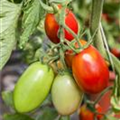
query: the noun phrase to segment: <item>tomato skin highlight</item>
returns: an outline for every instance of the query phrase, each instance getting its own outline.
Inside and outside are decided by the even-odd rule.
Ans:
[[[39,62],[34,62],[36,63],[31,64],[22,75],[16,85],[14,90],[14,94],[13,96],[15,108],[17,111],[21,113],[28,112],[35,109],[36,108],[42,103],[47,96],[50,90],[51,86],[53,82],[54,76],[53,70],[46,65],[44,65]]]
[[[66,75],[57,75],[55,79],[53,84],[51,94],[52,92],[52,97],[53,103],[56,109],[59,113],[59,114],[64,115],[69,115],[76,111],[78,108],[80,104],[83,97],[83,92],[79,90],[79,89],[74,80],[69,74],[64,74]]]
[[[45,30],[48,37],[53,43],[59,43],[60,41],[60,39],[58,37],[59,25],[56,19],[57,14],[56,16],[56,14],[52,14],[48,13],[45,18]],[[78,32],[78,23],[76,19],[74,14],[68,9],[66,9],[66,13],[65,22],[68,27],[77,34]],[[65,38],[70,41],[74,39],[74,38],[68,31],[64,29]]]
[[[81,89],[85,92],[89,94],[95,94],[100,92],[105,89],[108,85],[109,75],[109,71],[107,65],[105,61],[100,54],[94,47],[90,45],[90,46],[74,56],[72,62],[72,67],[73,75],[77,83]]]
[[[91,111],[88,109],[86,104],[84,104],[79,110],[79,120],[92,120],[96,119],[94,118],[95,114]],[[96,104],[95,108],[97,111],[97,112],[101,113],[102,111],[102,107],[98,104]],[[95,120],[102,120],[103,115],[102,117],[102,115],[97,115],[96,117],[97,119]]]

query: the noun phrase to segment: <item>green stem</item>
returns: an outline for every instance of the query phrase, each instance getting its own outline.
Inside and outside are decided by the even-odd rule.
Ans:
[[[92,9],[91,24],[91,34],[93,35],[96,29],[98,28],[98,32],[97,32],[95,37],[94,38],[94,44],[95,46],[100,52],[103,56],[106,54],[103,41],[102,42],[102,38],[101,33],[99,27],[100,29],[100,24],[102,11],[103,7],[104,0],[93,0],[92,5]]]
[[[95,47],[99,50],[103,57],[110,61],[111,65],[113,68],[114,71],[114,67],[117,74],[118,74],[118,79],[120,76],[120,61],[114,56],[109,52],[108,46],[107,46],[106,50],[104,46],[104,41],[106,46],[107,45],[106,43],[105,34],[104,36],[104,31],[100,29],[100,24],[102,11],[103,5],[104,0],[93,0],[92,5],[92,12],[91,27],[91,34],[93,34],[95,30],[95,29],[99,27],[99,30],[94,39],[95,39],[94,42]],[[116,80],[115,81],[114,88],[115,86],[118,91],[120,86],[120,84],[119,86],[120,80],[120,79]],[[116,85],[117,82],[117,87]],[[115,93],[114,90],[113,92]]]
[[[75,32],[74,34],[74,30],[73,32],[66,24],[63,24],[63,26],[66,30],[70,32],[76,40],[78,42],[79,48],[82,48],[82,46],[79,40],[79,38],[77,34]]]
[[[60,21],[59,20],[60,28],[59,29],[60,37],[61,49],[59,50],[60,58],[61,61],[64,67],[65,71],[67,70],[67,65],[66,65],[64,57],[65,57],[64,54],[64,48],[65,50],[64,41],[64,37],[65,37],[64,33],[64,29],[62,25],[65,21],[65,16],[66,12],[65,11],[67,6],[66,5],[62,7],[60,14],[60,19],[59,17]]]
[[[93,0],[92,5],[92,10],[91,23],[91,32],[94,33],[97,27],[98,29],[100,24],[101,18],[101,17],[103,6],[104,0]]]
[[[56,11],[55,7],[56,9],[57,7],[56,5],[56,8],[54,4],[54,7],[52,4],[52,7],[47,5],[46,4],[41,1],[43,0],[39,0],[40,3],[43,9],[50,13],[55,13]]]
[[[95,105],[98,103],[105,93],[106,93],[110,90],[114,88],[111,86],[109,87],[108,87],[100,93],[100,94],[96,99],[94,102],[94,106]]]
[[[101,24],[100,23],[100,28],[103,40],[105,45],[108,58],[114,72],[115,72],[114,64],[112,59],[108,45],[104,32]]]
[[[47,64],[48,64],[55,61],[59,59],[59,55],[57,56],[51,57],[51,58],[47,60]]]
[[[67,40],[65,38],[64,41],[68,46],[72,51],[73,49],[73,52],[78,53],[78,51],[73,47],[74,46],[70,44],[72,43]]]
[[[92,36],[89,40],[86,45],[83,46],[83,49],[87,48],[87,47],[93,43],[94,39],[95,36],[98,30],[97,28],[96,30]]]
[[[82,48],[82,46],[79,40],[79,38],[77,34],[68,27],[65,23],[66,9],[67,6],[66,5],[62,6],[62,9],[61,10],[59,23],[61,27],[62,27],[72,34],[75,39],[77,40],[79,47],[80,48]]]
[[[58,115],[55,119],[56,120],[60,120],[61,116],[62,115]]]

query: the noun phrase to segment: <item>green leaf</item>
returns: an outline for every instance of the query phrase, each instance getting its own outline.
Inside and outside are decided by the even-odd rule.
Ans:
[[[10,106],[14,108],[13,97],[13,92],[9,91],[6,91],[2,92],[2,98],[4,102],[7,106]]]
[[[21,114],[15,113],[17,114],[5,114],[3,117],[4,120],[35,120],[26,115],[22,114]]]
[[[39,118],[38,116],[36,120],[53,120],[58,116],[58,114],[54,108],[47,108],[49,107],[46,108],[43,110],[41,115],[39,115]],[[50,119],[48,119],[48,118],[49,118]]]
[[[115,97],[117,96],[112,96],[111,99],[111,104],[113,108],[114,112],[120,112],[120,98]]]
[[[11,54],[11,53],[15,46],[16,42],[15,37],[16,29],[18,18],[20,14],[21,10],[21,4],[15,4],[10,2],[6,0],[0,0],[0,70],[1,70],[8,60]]]
[[[106,120],[120,120],[120,119],[114,117],[110,115],[107,115],[106,118]]]
[[[67,4],[71,2],[73,0],[49,0],[50,3],[54,2],[52,3],[63,4]]]
[[[23,32],[20,38],[20,45],[18,45],[22,48],[23,48],[25,44],[28,40],[31,34],[32,34],[39,24],[39,23],[43,18],[45,12],[43,8],[42,8],[40,3],[39,0],[33,0],[29,2],[26,6],[24,10],[23,18],[22,23]]]

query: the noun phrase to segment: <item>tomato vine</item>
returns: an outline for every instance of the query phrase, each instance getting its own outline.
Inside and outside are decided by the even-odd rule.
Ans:
[[[50,109],[54,107],[53,113],[49,113],[46,109],[42,114],[54,114],[50,120],[70,120],[70,115],[79,109],[79,105],[81,110],[80,115],[81,120],[86,120],[86,115],[84,114],[84,110],[87,111],[89,116],[93,116],[88,118],[90,120],[96,119],[97,120],[108,119],[112,120],[113,118],[116,120],[116,118],[110,115],[111,111],[114,112],[120,112],[120,61],[110,52],[109,48],[103,27],[101,21],[102,14],[103,10],[104,0],[92,0],[92,7],[90,25],[88,29],[90,30],[90,38],[85,41],[86,30],[82,31],[81,25],[79,23],[74,13],[68,6],[72,4],[72,0],[32,0],[34,1],[28,0],[29,1],[24,0],[17,5],[12,1],[2,0],[2,5],[9,3],[13,7],[20,9],[14,14],[17,16],[14,28],[17,28],[17,20],[20,16],[22,22],[19,39],[18,45],[20,50],[21,48],[23,51],[27,44],[28,40],[30,36],[35,31],[39,24],[43,24],[43,31],[39,28],[40,34],[44,36],[46,35],[50,41],[46,41],[49,43],[40,43],[36,48],[33,54],[37,52],[37,57],[25,71],[21,76],[15,86],[13,93],[13,100],[14,105],[13,109],[19,113],[13,115],[13,119],[17,119],[15,117],[23,114],[23,118],[26,118],[31,120],[25,112],[30,112],[32,116],[36,111],[32,113],[31,111],[35,110],[44,104],[44,101],[47,100],[48,94],[50,94],[50,100],[45,103],[45,106],[50,105]],[[95,106],[99,106],[99,102],[105,94],[110,91],[112,91],[110,100],[112,108],[108,109],[107,114],[105,114]],[[0,40],[6,41],[10,35],[15,37],[15,31],[12,26],[12,33],[8,34],[7,35],[8,31],[4,31],[1,39]],[[109,79],[109,70],[115,73],[115,78],[114,85],[108,87]],[[89,97],[93,94],[98,94],[95,100],[92,101]],[[5,58],[5,62],[0,66],[3,67],[8,58]],[[31,50],[35,47],[32,42]],[[35,120],[39,120],[43,118],[40,115],[40,118]],[[4,98],[6,97],[6,94],[3,94]],[[11,47],[10,53],[13,48]],[[12,19],[16,17],[14,15]],[[47,48],[44,48],[46,44]],[[7,11],[5,9],[4,13]],[[17,15],[19,12],[19,17]],[[2,45],[2,50],[4,47]],[[69,65],[67,62],[68,59]],[[85,4],[83,0],[83,4]],[[80,104],[84,104],[83,106]],[[108,66],[107,61],[109,64]]]

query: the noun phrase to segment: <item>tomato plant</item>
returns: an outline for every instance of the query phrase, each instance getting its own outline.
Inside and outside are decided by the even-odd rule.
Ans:
[[[72,120],[71,114],[74,114],[79,108],[79,116],[80,120],[102,120],[118,120],[116,116],[116,112],[120,113],[120,71],[119,50],[120,46],[119,35],[120,30],[118,12],[119,14],[120,7],[117,0],[115,3],[102,0],[80,0],[73,1],[71,0],[38,0],[16,0],[0,0],[0,21],[2,21],[0,33],[0,69],[1,71],[4,65],[6,71],[7,66],[10,71],[12,67],[8,67],[14,57],[12,56],[9,63],[6,64],[13,50],[14,50],[21,54],[16,56],[16,61],[23,65],[21,70],[16,71],[18,74],[14,90],[2,92],[2,97],[5,104],[11,107],[10,112],[12,113],[3,115],[4,120],[12,119],[13,120],[21,120],[25,119],[30,120]],[[28,67],[23,73],[24,65]],[[5,79],[4,75],[8,74],[3,71],[3,79]],[[12,61],[13,65],[17,62]],[[114,83],[111,84],[114,78]],[[18,78],[19,74],[21,78]],[[81,104],[85,104],[82,107]],[[107,101],[107,104],[104,102]]]
[[[89,46],[89,47],[85,49],[79,53],[74,56],[72,62],[72,68],[73,74],[77,83],[82,90],[87,93],[93,94],[98,93],[105,89],[107,87],[108,83],[109,75],[109,71],[107,65],[105,61],[98,51],[92,46]]]
[[[40,62],[36,62],[29,66],[27,69],[20,78],[17,83],[15,87],[14,94],[14,103],[15,107],[18,112],[28,112],[34,109],[40,105],[44,100],[47,96],[49,92],[54,78],[54,74],[51,68],[50,68],[46,65],[41,64]]]
[[[46,15],[45,20],[45,30],[48,37],[51,41],[55,43],[59,43],[60,41],[58,34],[59,30],[59,26],[60,27],[56,17],[57,17],[57,14],[50,14],[50,13]],[[66,9],[66,13],[65,20],[66,25],[77,34],[78,32],[78,23],[74,14],[68,9]],[[74,39],[73,35],[65,29],[64,28],[65,39],[69,40],[70,41]]]
[[[76,111],[78,108],[82,100],[83,96],[83,92],[79,90],[79,89],[74,80],[71,76],[72,75],[66,74],[62,75],[57,75],[54,81],[52,88],[52,97],[53,103],[58,112],[62,115],[69,115]]]

